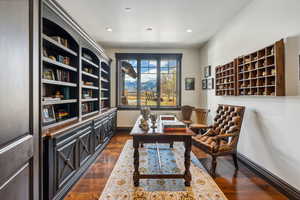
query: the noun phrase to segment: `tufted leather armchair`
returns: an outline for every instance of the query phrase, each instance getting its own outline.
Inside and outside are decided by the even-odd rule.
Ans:
[[[225,105],[219,104],[213,126],[206,133],[202,135],[198,135],[193,137],[193,144],[212,156],[212,165],[210,170],[210,174],[215,177],[215,171],[217,163],[216,158],[219,156],[232,155],[232,156],[236,169],[238,169],[237,156],[237,146],[242,123],[245,110],[245,107],[241,106]]]

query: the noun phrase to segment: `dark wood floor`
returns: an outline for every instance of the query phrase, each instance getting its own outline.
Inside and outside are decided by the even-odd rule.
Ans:
[[[276,190],[276,189],[253,173],[241,163],[239,162],[240,170],[236,173],[232,162],[229,158],[218,158],[217,177],[215,180],[228,199],[233,200],[251,200],[255,199],[260,200],[278,200],[289,199]],[[117,133],[105,149],[98,157],[95,163],[91,165],[89,169],[66,196],[65,200],[98,200],[114,166],[125,143],[131,137],[126,133]],[[207,155],[197,148],[193,147],[193,151],[197,157],[203,159],[207,158]]]

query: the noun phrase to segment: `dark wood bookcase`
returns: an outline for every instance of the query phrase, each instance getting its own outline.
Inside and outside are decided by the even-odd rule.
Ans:
[[[236,76],[236,61],[232,61],[232,62],[225,64],[226,65],[217,66],[215,70],[216,80],[216,95],[219,96],[235,96],[236,94],[236,85],[237,81]]]
[[[110,59],[104,59],[102,55],[84,40],[76,35],[68,26],[63,26],[56,21],[51,19],[51,17],[43,17],[42,22],[42,35],[41,82],[42,128],[44,132],[61,127],[70,123],[88,119],[90,117],[101,113],[110,109]]]
[[[101,108],[102,110],[106,110],[110,108],[110,97],[111,99],[110,88],[111,83],[110,76],[111,72],[110,70],[109,63],[105,62],[101,62],[101,99]]]
[[[280,40],[271,45],[266,47],[247,55],[237,58],[238,70],[238,95],[243,96],[285,96],[284,65],[284,44],[283,40]]]
[[[243,56],[238,57],[232,62],[221,66],[217,66],[215,70],[216,78],[216,96],[230,96],[234,95],[241,96],[285,96],[285,80],[284,57],[284,41],[280,40],[273,44],[259,50]]]

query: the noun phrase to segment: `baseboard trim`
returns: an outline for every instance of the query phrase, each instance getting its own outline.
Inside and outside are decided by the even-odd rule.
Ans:
[[[117,127],[117,131],[124,132],[130,132],[132,128],[133,127]]]
[[[285,195],[290,199],[292,200],[296,200],[300,199],[300,191],[283,180],[277,176],[273,174],[266,169],[257,164],[242,154],[238,153],[238,160],[248,167],[248,168],[268,182],[277,189]]]

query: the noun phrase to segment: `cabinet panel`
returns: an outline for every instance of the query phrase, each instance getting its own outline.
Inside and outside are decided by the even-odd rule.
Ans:
[[[91,149],[92,151],[91,144],[92,144],[91,141],[92,133],[91,129],[88,130],[78,138],[78,147],[79,153],[78,151],[79,157],[79,163],[81,167],[87,160],[91,155],[92,154]]]
[[[57,148],[56,153],[56,188],[59,189],[70,179],[75,172],[76,170],[76,139],[74,139],[59,148]]]

